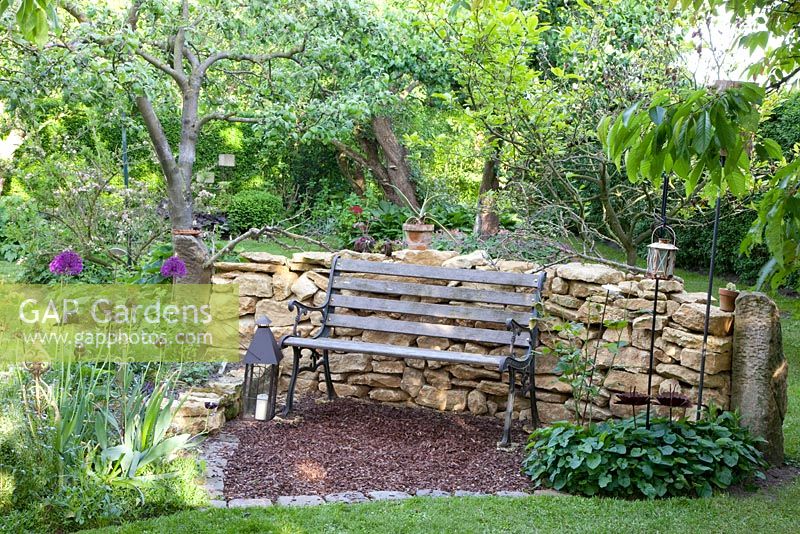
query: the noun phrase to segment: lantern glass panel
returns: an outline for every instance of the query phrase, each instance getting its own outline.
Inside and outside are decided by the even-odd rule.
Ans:
[[[673,278],[677,248],[671,243],[663,239],[648,246],[647,271],[647,276],[651,278],[666,279]]]
[[[255,416],[258,396],[262,394],[270,394],[270,382],[273,377],[272,369],[274,365],[247,364],[245,370],[245,376],[242,394],[242,416],[246,418],[251,418]]]
[[[673,278],[676,256],[678,248],[675,244],[675,232],[668,226],[664,226],[653,232],[653,242],[648,246],[647,265],[646,277],[665,280]],[[655,241],[656,232],[662,232],[662,237]],[[664,236],[671,236],[671,239]]]

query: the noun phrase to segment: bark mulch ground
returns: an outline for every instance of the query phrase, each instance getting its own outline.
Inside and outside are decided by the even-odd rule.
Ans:
[[[312,398],[303,398],[293,412],[293,421],[262,422],[237,420],[226,426],[226,431],[239,436],[239,448],[227,464],[225,471],[225,495],[227,499],[260,497],[273,498],[283,495],[321,495],[340,492],[387,490],[412,492],[418,489],[432,489],[452,492],[459,490],[480,492],[523,491],[531,488],[530,481],[519,472],[524,451],[520,447],[513,452],[498,451],[495,446],[502,432],[502,423],[495,418],[440,412],[419,408],[396,407],[347,399],[337,399],[333,402],[321,403]],[[516,421],[513,442],[524,442],[526,436]]]

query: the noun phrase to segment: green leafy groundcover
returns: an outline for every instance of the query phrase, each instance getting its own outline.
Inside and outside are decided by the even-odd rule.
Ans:
[[[696,423],[685,420],[653,419],[650,430],[646,428],[641,417],[582,426],[567,422],[560,422],[535,431],[531,436],[527,448],[528,454],[523,463],[523,471],[537,484],[577,494],[635,498],[653,498],[685,495],[709,497],[715,489],[721,489],[750,480],[755,476],[764,477],[760,470],[768,465],[755,446],[763,440],[752,436],[740,423],[736,413],[713,411]]]

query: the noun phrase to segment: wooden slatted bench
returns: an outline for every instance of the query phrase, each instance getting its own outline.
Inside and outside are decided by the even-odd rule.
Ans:
[[[534,381],[534,349],[537,343],[539,308],[545,273],[530,274],[449,268],[347,259],[333,256],[326,299],[321,306],[317,307],[290,300],[289,309],[297,314],[292,334],[281,338],[280,346],[293,348],[293,363],[284,416],[292,409],[295,385],[300,372],[323,368],[328,398],[334,397],[329,360],[329,352],[356,353],[463,364],[487,366],[509,374],[509,389],[501,445],[509,445],[517,373],[522,373],[522,389],[529,390],[533,423],[538,426]],[[469,342],[508,347],[507,353],[493,355],[430,349],[334,338],[330,336],[335,328],[344,328],[449,339],[458,342]],[[302,317],[311,312],[322,312],[322,326],[314,337],[301,337],[297,331]],[[301,368],[300,363],[302,349],[311,350],[311,364]],[[358,313],[376,313],[403,317],[398,319],[380,316],[362,316]],[[404,296],[420,297],[423,301],[398,300]],[[487,307],[482,304],[509,306],[513,308]],[[458,282],[469,286],[453,286],[451,282]],[[441,324],[448,320],[459,324]]]

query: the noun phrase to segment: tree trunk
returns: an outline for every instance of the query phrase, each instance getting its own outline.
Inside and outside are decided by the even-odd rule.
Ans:
[[[638,259],[638,253],[636,245],[629,245],[625,247],[626,257],[626,261],[627,265],[632,266],[636,266]]]
[[[210,283],[211,269],[207,269],[202,266],[208,257],[208,250],[204,243],[196,235],[180,235],[178,231],[191,231],[193,226],[193,211],[191,189],[191,175],[195,158],[197,134],[197,91],[184,97],[182,129],[177,163],[159,120],[148,98],[143,96],[137,97],[136,102],[143,119],[167,183],[168,208],[173,234],[172,238],[175,253],[185,262],[187,269],[187,276],[178,280],[183,283]]]
[[[417,199],[414,185],[411,179],[411,168],[408,162],[406,150],[395,134],[390,117],[378,116],[372,119],[372,128],[377,142],[380,146],[385,158],[385,166],[389,184],[389,188],[401,193],[402,204],[410,204],[412,208],[418,209],[420,207]],[[393,197],[389,197],[393,202],[398,203],[392,198],[399,196],[395,194]]]
[[[500,223],[499,216],[496,211],[496,204],[493,198],[488,193],[499,190],[500,185],[499,183],[497,169],[499,161],[499,147],[493,147],[491,156],[485,161],[483,169],[478,202],[478,211],[474,228],[474,233],[483,236],[494,235],[499,232]]]
[[[387,199],[394,204],[405,207],[407,203],[396,189],[392,185],[388,170],[382,161],[380,155],[381,150],[379,145],[375,139],[362,135],[358,135],[357,140],[361,149],[365,156],[365,162],[366,166],[371,172]]]
[[[377,117],[372,120],[372,135],[368,135],[361,131],[356,131],[355,139],[359,146],[360,152],[337,140],[333,140],[333,144],[341,153],[363,169],[368,169],[371,173],[384,193],[385,197],[394,204],[405,207],[409,205],[416,209],[420,208],[411,176],[411,169],[407,159],[407,153],[405,147],[401,144],[393,130],[391,120],[387,117]],[[350,179],[347,171],[343,169],[343,174]]]
[[[337,157],[337,163],[342,174],[346,178],[353,188],[356,194],[360,197],[364,196],[366,188],[366,181],[363,168],[358,164],[350,160],[345,152],[340,151]]]
[[[619,217],[610,196],[608,185],[608,177],[606,164],[604,162],[600,167],[599,184],[599,198],[602,204],[604,213],[604,220],[613,236],[615,236],[618,242],[622,247],[626,254],[626,263],[630,266],[636,266],[637,256],[636,244],[632,236],[633,228],[627,231]]]

